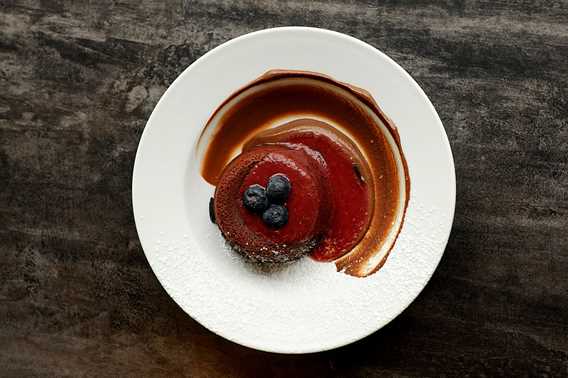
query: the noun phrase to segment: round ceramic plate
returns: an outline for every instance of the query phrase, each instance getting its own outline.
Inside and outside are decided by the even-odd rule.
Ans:
[[[266,351],[286,353],[307,353],[335,348],[360,339],[381,328],[404,310],[423,289],[439,262],[449,236],[455,207],[455,175],[452,155],[442,123],[427,96],[410,76],[390,58],[366,43],[339,33],[319,29],[290,27],[265,30],[242,36],[215,48],[188,67],[167,90],[152,113],[139,144],[133,173],[133,204],[137,230],[148,261],[165,290],[190,316],[212,331],[239,344]],[[196,141],[210,114],[234,91],[271,69],[287,69],[315,71],[368,90],[398,128],[408,165],[411,182],[410,200],[403,228],[386,264],[377,273],[365,278],[357,278],[336,272],[334,263],[317,263],[306,257],[277,271],[262,272],[226,247],[218,228],[208,220],[208,202],[215,189],[199,175],[199,158],[196,154]]]

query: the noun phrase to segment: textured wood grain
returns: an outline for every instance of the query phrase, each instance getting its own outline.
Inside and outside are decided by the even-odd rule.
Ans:
[[[0,0],[0,376],[127,376],[258,377],[500,376],[568,376],[568,1],[553,0],[401,1],[292,2],[278,1],[39,1]],[[384,329],[355,344],[329,352],[302,356],[273,355],[240,347],[210,333],[183,313],[161,288],[145,260],[134,227],[130,199],[131,171],[137,144],[146,121],[162,92],[187,65],[216,45],[249,31],[281,25],[306,25],[324,27],[351,34],[383,50],[409,71],[430,96],[446,127],[455,158],[457,174],[457,207],[453,232],[442,263],[424,292],[404,313]]]

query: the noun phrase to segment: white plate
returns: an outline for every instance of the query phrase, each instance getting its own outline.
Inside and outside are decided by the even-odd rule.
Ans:
[[[422,290],[438,265],[450,233],[455,205],[455,175],[452,154],[442,123],[428,98],[412,78],[390,58],[366,43],[339,33],[314,28],[286,27],[255,32],[232,40],[207,53],[184,71],[167,90],[152,113],[142,136],[136,157],[133,178],[133,204],[137,230],[148,261],[166,291],[190,316],[212,331],[234,342],[260,350],[284,353],[308,353],[335,348],[360,339],[381,328],[404,310]],[[390,256],[381,270],[368,278],[356,278],[337,272],[333,263],[317,263],[306,257],[276,272],[260,272],[227,248],[216,226],[208,220],[208,200],[215,189],[201,178],[195,148],[197,137],[208,118],[219,104],[237,89],[269,70],[278,68],[316,71],[368,90],[399,129],[411,179],[411,196],[403,228]]]

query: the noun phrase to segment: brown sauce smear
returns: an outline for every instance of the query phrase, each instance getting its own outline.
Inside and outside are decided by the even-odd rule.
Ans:
[[[302,71],[273,70],[268,72],[230,96],[214,113],[206,125],[198,141],[198,145],[207,142],[201,168],[203,179],[216,186],[223,169],[236,153],[240,152],[244,144],[258,133],[283,119],[304,118],[314,118],[338,125],[357,145],[366,159],[371,172],[375,198],[372,220],[364,237],[354,249],[336,261],[337,269],[354,276],[363,277],[376,272],[384,263],[393,245],[383,246],[386,236],[392,232],[400,202],[399,175],[405,175],[405,201],[402,208],[405,213],[410,192],[410,182],[407,167],[396,128],[380,109],[369,93],[362,89],[336,81],[325,75]],[[397,169],[395,153],[373,117],[368,114],[368,108],[380,119],[392,136],[398,148],[402,162],[403,173]],[[229,102],[253,87],[259,88],[256,92],[246,96],[230,107],[217,122],[212,122],[219,111]],[[369,266],[370,262],[382,247],[388,249],[383,258]],[[336,90],[328,89],[330,83]],[[394,232],[398,234],[402,225]],[[209,132],[211,137],[205,141]]]

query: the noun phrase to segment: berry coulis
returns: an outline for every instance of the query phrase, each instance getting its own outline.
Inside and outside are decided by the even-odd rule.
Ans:
[[[319,261],[332,261],[342,256],[349,251],[360,241],[368,227],[373,209],[372,205],[373,199],[372,190],[362,175],[364,171],[370,183],[368,168],[364,170],[358,167],[367,166],[362,157],[355,154],[356,146],[341,142],[347,140],[346,136],[323,122],[309,119],[299,119],[260,133],[247,143],[243,152],[256,145],[274,145],[285,146],[300,153],[313,160],[321,178],[322,190],[327,194],[321,205],[325,207],[328,213],[320,234],[320,241],[310,256]],[[297,218],[302,219],[307,213],[303,208],[295,214]],[[298,189],[294,198],[305,196],[304,189]]]

